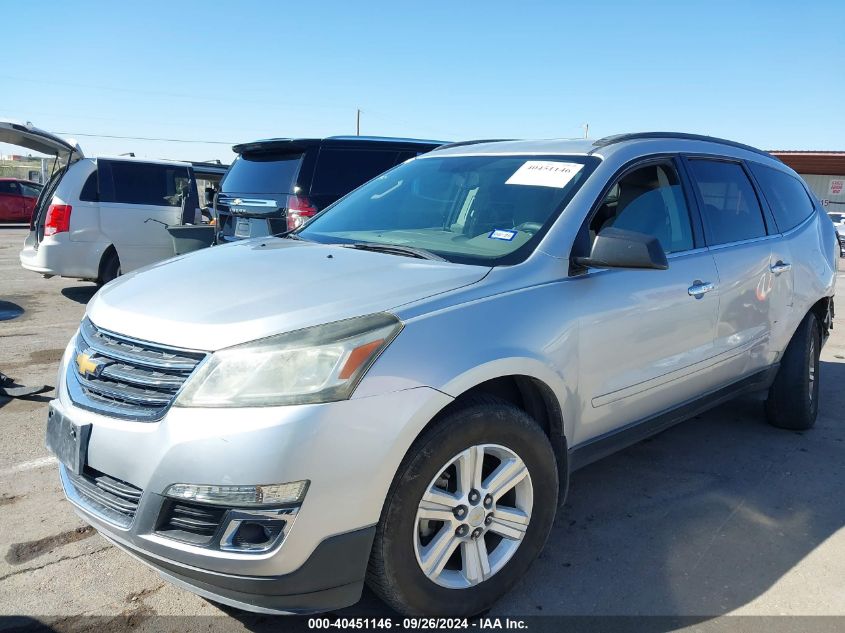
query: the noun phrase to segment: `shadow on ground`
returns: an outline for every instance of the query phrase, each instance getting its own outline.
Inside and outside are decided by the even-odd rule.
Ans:
[[[64,287],[60,291],[63,296],[76,302],[82,304],[87,304],[90,299],[96,294],[98,287],[95,285],[87,285],[83,286]]]
[[[547,546],[526,577],[491,609],[490,616],[570,615],[695,616],[706,619],[733,611],[760,596],[821,543],[845,525],[845,497],[841,493],[845,479],[845,435],[839,412],[845,400],[831,385],[845,384],[845,364],[822,362],[821,387],[828,386],[817,426],[807,433],[776,429],[766,424],[761,397],[749,397],[729,403],[573,474],[567,505],[559,513]],[[342,617],[395,616],[366,588],[361,603],[333,614]],[[285,621],[228,608],[227,612],[252,631],[279,630]],[[642,618],[639,630],[661,630],[667,623],[658,618]]]

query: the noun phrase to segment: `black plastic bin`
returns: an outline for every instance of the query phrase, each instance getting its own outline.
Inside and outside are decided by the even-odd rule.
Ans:
[[[214,240],[215,232],[215,226],[211,225],[173,225],[166,228],[172,239],[175,255],[181,255],[205,248],[211,246]]]

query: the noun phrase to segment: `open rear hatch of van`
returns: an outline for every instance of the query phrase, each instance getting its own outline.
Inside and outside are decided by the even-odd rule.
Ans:
[[[30,232],[25,245],[37,247],[43,237],[43,223],[49,203],[61,179],[70,165],[84,157],[81,149],[75,141],[67,140],[36,127],[31,124],[8,120],[0,120],[0,142],[25,148],[31,151],[53,157],[50,176],[39,197],[30,224]]]

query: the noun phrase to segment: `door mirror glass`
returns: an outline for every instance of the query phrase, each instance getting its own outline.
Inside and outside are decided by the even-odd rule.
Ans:
[[[611,268],[650,269],[663,270],[668,269],[668,263],[665,252],[658,239],[652,235],[611,227],[602,230],[595,237],[589,257],[576,257],[576,263],[583,266],[595,268]]]

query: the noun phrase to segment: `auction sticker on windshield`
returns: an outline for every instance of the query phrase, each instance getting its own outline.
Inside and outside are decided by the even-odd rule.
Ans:
[[[566,162],[530,160],[526,162],[507,180],[506,184],[550,187],[557,188],[563,188],[574,178],[583,167],[583,164]]]

